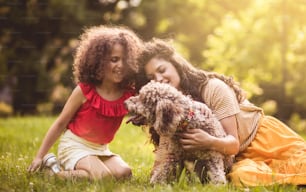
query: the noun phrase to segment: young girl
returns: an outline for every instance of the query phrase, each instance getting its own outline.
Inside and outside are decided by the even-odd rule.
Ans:
[[[77,177],[85,177],[93,179],[100,179],[109,176],[116,178],[123,178],[131,176],[131,170],[127,163],[122,160],[120,156],[113,153],[108,149],[108,144],[113,140],[114,136],[127,112],[122,102],[133,94],[133,77],[137,70],[136,60],[142,47],[142,42],[135,33],[128,29],[123,27],[107,26],[96,26],[88,29],[81,35],[79,45],[76,51],[73,67],[74,71],[74,75],[77,85],[68,99],[60,115],[49,129],[31,165],[29,166],[28,171],[33,172],[37,170],[41,167],[50,167],[59,176],[64,178]],[[58,158],[63,170],[56,166],[57,164],[53,155],[47,153],[50,148],[61,135],[61,137],[58,147]]]
[[[180,142],[185,150],[199,150],[212,149],[230,155],[236,155],[236,161],[229,176],[233,184],[238,186],[243,185],[253,186],[260,185],[270,185],[275,183],[284,184],[306,185],[306,141],[278,120],[269,116],[265,116],[261,108],[255,106],[247,101],[240,87],[230,78],[215,73],[211,73],[195,68],[185,60],[171,47],[165,41],[154,39],[152,41],[145,44],[145,48],[139,59],[139,63],[140,67],[136,89],[138,89],[145,83],[152,80],[170,84],[196,100],[206,103],[213,111],[216,116],[220,121],[227,134],[225,138],[216,138],[199,129],[191,129],[179,135],[181,137]],[[152,128],[150,131],[155,145],[158,145],[158,137]],[[196,166],[196,171],[199,175],[203,167],[200,161]]]

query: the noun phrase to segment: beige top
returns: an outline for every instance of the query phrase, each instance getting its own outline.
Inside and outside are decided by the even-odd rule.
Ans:
[[[260,120],[263,114],[262,108],[257,107],[251,103],[247,100],[245,100],[239,104],[236,97],[234,90],[221,80],[216,78],[208,81],[208,82],[204,89],[206,89],[202,93],[202,97],[205,102],[208,106],[208,107],[212,109],[214,113],[219,120],[230,116],[235,115],[236,117],[238,128],[238,133],[240,144],[240,151],[243,151],[251,142],[255,136]]]

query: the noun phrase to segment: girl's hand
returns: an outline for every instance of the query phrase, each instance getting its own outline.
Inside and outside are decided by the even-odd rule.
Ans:
[[[32,162],[30,166],[28,167],[27,171],[30,172],[35,172],[39,170],[42,164],[42,159],[40,158],[35,158]]]
[[[211,148],[212,144],[212,136],[200,129],[188,129],[184,132],[179,134],[180,138],[180,142],[182,145],[183,149],[188,151],[197,150],[202,150],[206,149]]]

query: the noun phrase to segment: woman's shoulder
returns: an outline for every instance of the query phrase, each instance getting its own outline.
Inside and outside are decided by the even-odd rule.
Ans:
[[[202,94],[206,93],[207,94],[213,94],[212,96],[216,95],[214,94],[218,94],[231,93],[232,91],[232,89],[223,81],[217,78],[212,78],[208,80],[205,86],[203,92],[202,90]]]
[[[202,91],[202,99],[208,104],[214,105],[213,104],[213,103],[227,99],[228,100],[236,100],[236,97],[234,92],[231,88],[230,86],[229,86],[223,81],[217,78],[211,78],[213,79],[209,79],[205,87]]]
[[[207,86],[212,87],[228,87],[228,86],[225,82],[218,78],[212,78],[208,80],[207,85]]]

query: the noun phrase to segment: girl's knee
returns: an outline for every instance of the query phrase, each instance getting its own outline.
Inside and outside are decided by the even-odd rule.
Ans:
[[[89,174],[91,179],[97,180],[110,177],[108,178],[123,179],[129,178],[132,176],[132,172],[131,168],[126,166],[127,167],[121,167],[114,170],[108,169],[93,169],[87,170]]]
[[[104,161],[106,167],[112,172],[112,176],[117,179],[128,178],[132,176],[132,171],[128,164],[122,160],[119,156],[112,156],[112,157]]]
[[[116,170],[113,174],[113,176],[117,179],[124,179],[132,177],[132,171],[130,167],[126,166],[127,167],[121,167],[121,168]]]
[[[90,170],[88,171],[90,179],[97,180],[99,180],[103,178],[111,175],[111,174],[104,171],[98,170]]]

